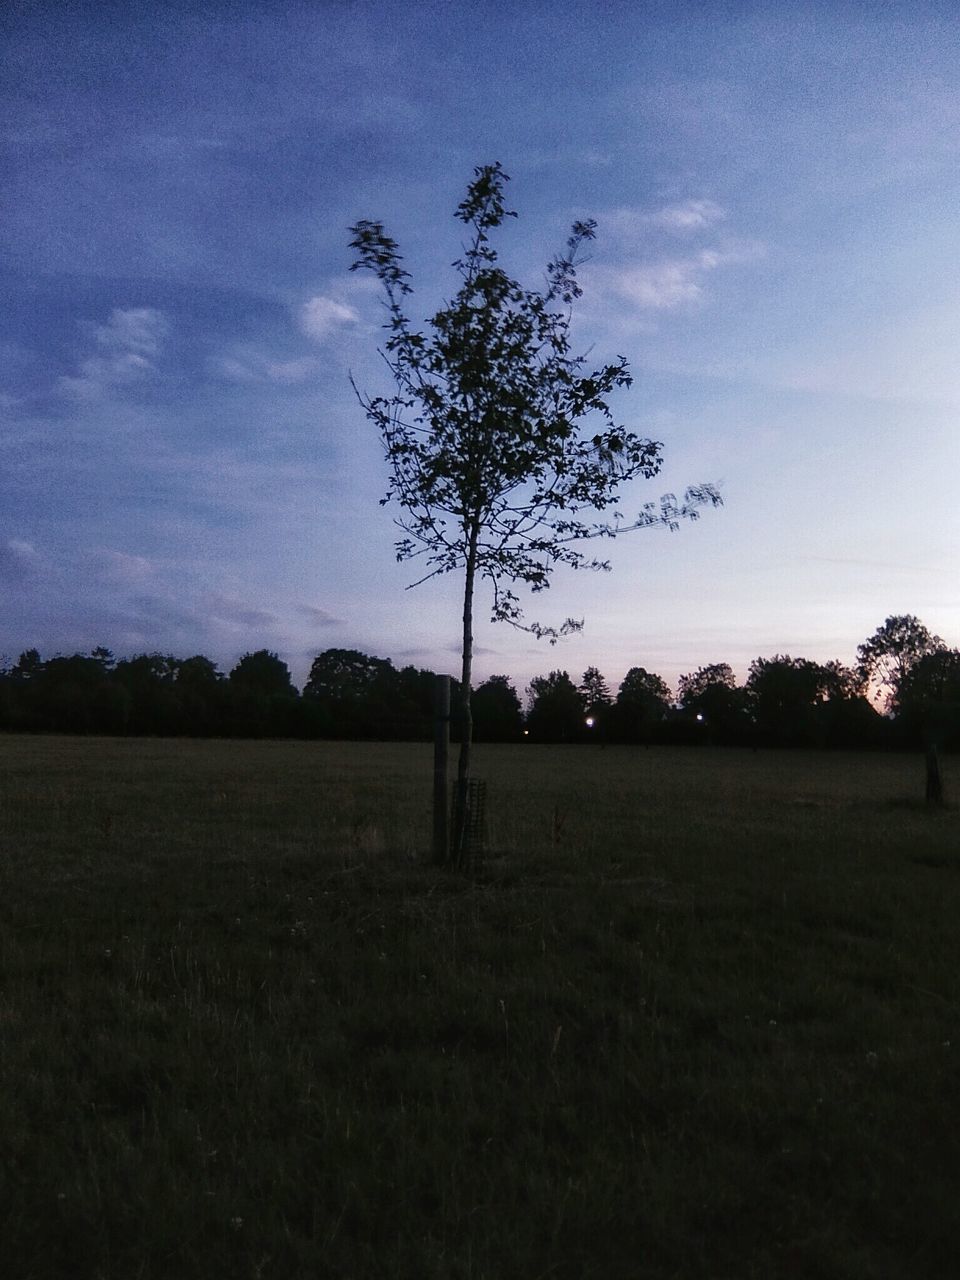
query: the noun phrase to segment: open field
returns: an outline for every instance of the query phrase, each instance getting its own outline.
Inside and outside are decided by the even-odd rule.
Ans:
[[[477,771],[489,781],[492,859],[473,880],[418,864],[430,836],[431,751],[419,745],[4,738],[0,743],[0,1250],[4,1275],[32,1277],[470,1277],[798,1278],[908,1280],[956,1276],[960,1233],[960,811],[925,812],[921,760],[907,757],[594,748],[478,747]],[[948,799],[960,795],[958,761],[944,765]]]

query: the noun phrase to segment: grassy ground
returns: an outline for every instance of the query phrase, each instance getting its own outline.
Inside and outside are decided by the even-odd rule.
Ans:
[[[432,871],[416,861],[429,840],[430,749],[418,746],[111,741],[0,737],[0,1253],[6,1275],[32,1277],[463,1277],[813,1278],[855,1280],[954,1277],[960,1249],[960,856],[957,809],[925,812],[921,761],[902,757],[574,748],[480,748],[478,770],[489,781],[492,859],[473,880]],[[960,770],[946,760],[948,797],[960,794]]]

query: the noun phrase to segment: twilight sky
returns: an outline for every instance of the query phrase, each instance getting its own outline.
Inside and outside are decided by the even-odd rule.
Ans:
[[[544,624],[583,615],[585,631],[553,648],[478,614],[476,679],[502,671],[522,689],[538,673],[598,665],[614,688],[630,666],[646,666],[669,681],[708,662],[729,662],[742,680],[752,657],[781,654],[847,661],[889,613],[914,613],[951,645],[960,644],[958,464],[960,460],[960,18],[955,4],[617,3],[317,0],[191,4],[97,0],[7,0],[0,38],[0,422],[0,653],[13,662],[21,650],[207,653],[227,671],[246,650],[275,649],[302,684],[314,654],[335,645],[455,673],[460,581],[451,577],[406,592],[417,566],[396,564],[381,445],[350,390],[348,372],[369,392],[390,390],[377,349],[382,315],[373,281],[349,274],[349,224],[379,218],[399,242],[417,289],[409,308],[419,322],[453,291],[460,226],[451,216],[477,164],[500,161],[512,178],[508,199],[520,215],[496,240],[505,268],[533,287],[575,217],[599,221],[574,333],[598,360],[626,355],[637,380],[615,403],[623,423],[664,443],[664,472],[624,497],[623,513],[696,481],[720,482],[726,505],[674,534],[648,529],[610,544],[611,574],[562,574],[526,611]]]

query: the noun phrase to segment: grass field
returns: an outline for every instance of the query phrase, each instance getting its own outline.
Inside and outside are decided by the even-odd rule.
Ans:
[[[921,760],[907,757],[688,750],[479,747],[477,770],[489,783],[491,859],[473,879],[432,870],[417,860],[429,843],[430,750],[420,745],[141,741],[3,737],[0,748],[0,1271],[12,1277],[327,1277],[559,1277],[883,1280],[955,1277],[960,1253],[960,811],[925,811]],[[947,798],[960,794],[958,762],[945,761]]]

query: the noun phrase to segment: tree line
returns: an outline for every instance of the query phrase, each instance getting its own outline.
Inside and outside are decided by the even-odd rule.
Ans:
[[[726,662],[710,664],[682,676],[674,692],[658,674],[632,666],[614,696],[600,670],[590,666],[577,682],[563,669],[533,679],[526,693],[526,706],[508,675],[493,675],[472,690],[470,699],[475,740],[491,742],[686,744],[798,747],[917,747],[934,735],[939,746],[955,745],[960,733],[960,650],[949,648],[914,616],[891,616],[858,650],[855,666],[778,655],[754,660],[742,685]],[[301,694],[285,662],[266,649],[244,655],[227,675],[202,654],[183,659],[157,653],[118,659],[104,647],[89,653],[43,659],[35,648],[22,653],[16,663],[0,672],[0,729],[8,731],[150,736],[277,737],[395,740],[429,740],[433,731],[434,673],[349,649],[330,648],[316,656]]]

